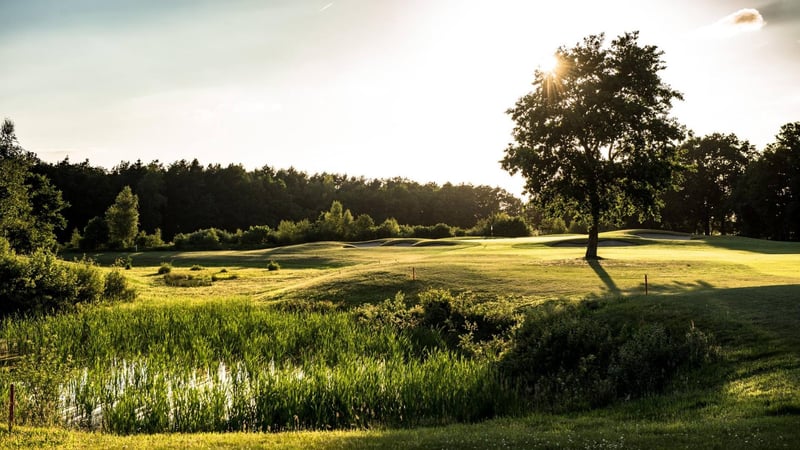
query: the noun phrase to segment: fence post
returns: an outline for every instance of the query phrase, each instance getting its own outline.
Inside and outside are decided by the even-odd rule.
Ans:
[[[15,387],[13,383],[10,385],[9,400],[9,413],[8,430],[10,434],[12,431],[14,419],[14,414],[15,392]]]
[[[645,287],[645,294],[647,297],[648,293],[648,278],[647,274],[644,275]]]

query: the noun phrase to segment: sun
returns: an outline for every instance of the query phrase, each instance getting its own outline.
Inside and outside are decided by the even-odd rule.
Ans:
[[[555,73],[559,65],[559,61],[556,55],[552,54],[542,59],[539,65],[538,69],[545,74],[550,75]]]

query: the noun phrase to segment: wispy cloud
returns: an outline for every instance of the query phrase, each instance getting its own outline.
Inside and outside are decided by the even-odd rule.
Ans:
[[[743,33],[757,31],[763,28],[766,24],[766,22],[761,14],[757,9],[749,8],[745,8],[728,15],[714,23],[705,27],[700,30],[701,34],[712,37],[725,38],[734,36]]]
[[[319,9],[319,12],[322,12],[328,9],[334,5],[334,2],[329,2],[331,3],[328,3]]]

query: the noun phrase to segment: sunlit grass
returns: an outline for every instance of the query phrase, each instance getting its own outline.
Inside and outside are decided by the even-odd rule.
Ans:
[[[133,269],[124,272],[140,294],[136,302],[88,309],[92,313],[152,329],[133,318],[170,311],[184,317],[183,327],[188,329],[202,311],[243,308],[229,317],[284,303],[327,301],[344,309],[367,302],[379,302],[403,290],[411,300],[416,293],[432,287],[471,292],[488,301],[501,297],[519,307],[554,300],[611,299],[607,307],[598,313],[608,320],[674,322],[686,327],[690,322],[713,334],[721,347],[722,361],[697,373],[679,375],[669,393],[616,404],[604,409],[561,416],[541,415],[493,420],[477,424],[427,428],[260,434],[183,434],[128,437],[21,427],[12,437],[0,433],[0,447],[105,447],[200,448],[281,446],[287,448],[699,448],[791,448],[800,436],[796,426],[800,403],[800,244],[720,237],[686,239],[642,239],[635,230],[601,234],[601,238],[639,245],[600,247],[601,262],[590,264],[582,259],[584,248],[552,245],[558,241],[581,236],[553,236],[519,239],[452,239],[455,245],[418,247],[393,246],[353,247],[332,242],[243,252],[166,252],[133,254]],[[169,287],[156,272],[161,262],[171,262],[179,273],[201,264],[200,274],[236,274],[236,278],[218,281],[207,287]],[[202,344],[190,354],[208,356],[198,366],[243,360],[232,339],[226,354],[217,354]],[[162,354],[179,361],[181,356],[154,348],[143,353]],[[254,338],[254,348],[275,348],[274,344]],[[101,263],[110,264],[119,254],[98,255]],[[270,259],[279,263],[282,269],[270,272],[265,268]],[[135,353],[120,353],[134,361]],[[264,355],[247,357],[264,362]],[[199,330],[213,337],[215,330]],[[645,297],[644,275],[649,282]]]

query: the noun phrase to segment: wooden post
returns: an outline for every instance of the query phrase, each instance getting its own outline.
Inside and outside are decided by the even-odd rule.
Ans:
[[[416,279],[415,273],[415,269],[416,268],[412,267],[412,281],[415,281]]]
[[[645,285],[645,294],[647,297],[648,293],[648,277],[646,273],[644,277]]]
[[[8,430],[10,434],[12,431],[14,419],[14,414],[15,392],[15,388],[14,384],[10,384],[9,401],[9,415]]]

